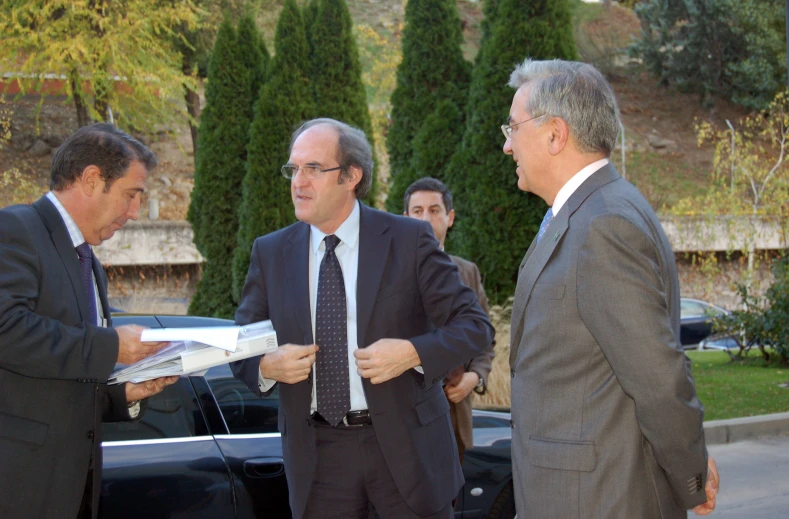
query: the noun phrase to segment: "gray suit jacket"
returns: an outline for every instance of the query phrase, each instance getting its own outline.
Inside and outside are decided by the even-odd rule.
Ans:
[[[472,290],[461,283],[456,266],[440,249],[428,223],[379,211],[360,205],[359,251],[356,300],[358,347],[363,348],[382,338],[409,338],[419,354],[424,376],[412,369],[387,382],[375,384],[364,378],[363,387],[376,436],[388,468],[403,499],[419,516],[433,515],[450,503],[464,482],[453,435],[448,404],[441,382],[450,370],[479,354],[493,339],[494,331]],[[309,225],[300,222],[254,240],[250,266],[236,318],[239,325],[270,318],[280,344],[313,344],[309,299]],[[315,475],[317,461],[315,428],[309,419],[312,387],[312,377],[297,384],[278,384],[280,402],[278,424],[281,434],[291,510],[295,519],[302,518]],[[259,356],[233,364],[235,375],[258,393]]]
[[[92,512],[95,519],[99,502],[101,475],[100,422],[129,420],[124,384],[107,387],[106,382],[115,365],[118,353],[118,334],[112,330],[85,323],[88,305],[77,255],[63,220],[53,204],[45,196],[30,206],[14,206],[0,210],[0,487],[0,515],[3,519],[46,518],[76,518],[85,491],[89,467],[93,466],[92,491]],[[106,319],[110,319],[104,270],[94,257],[93,269]]]
[[[674,255],[655,213],[641,194],[608,164],[585,181],[558,212],[538,244],[532,243],[521,266],[512,314],[511,345],[513,438],[512,442],[516,505],[520,518],[685,518],[687,510],[705,501],[707,457],[702,426],[703,408],[697,398],[689,364],[679,344],[679,286]]]

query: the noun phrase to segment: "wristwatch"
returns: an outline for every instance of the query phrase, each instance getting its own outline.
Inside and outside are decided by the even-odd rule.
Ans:
[[[481,393],[484,389],[485,385],[483,377],[478,373],[474,371],[478,376],[478,381],[474,389],[476,392]]]
[[[127,403],[128,412],[130,418],[135,419],[139,415],[140,411],[140,401],[138,400]]]

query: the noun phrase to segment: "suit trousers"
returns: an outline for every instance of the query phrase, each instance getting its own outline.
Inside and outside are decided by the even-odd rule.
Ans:
[[[368,519],[372,506],[380,519],[417,519],[423,517],[414,513],[403,499],[389,471],[372,425],[349,427],[333,427],[329,425],[315,424],[318,457],[315,476],[306,507],[304,519]],[[430,519],[448,519],[454,516],[451,502],[437,514],[429,516]]]

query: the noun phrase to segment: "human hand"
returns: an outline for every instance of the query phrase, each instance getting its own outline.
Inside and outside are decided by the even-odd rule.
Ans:
[[[713,458],[709,456],[708,461],[708,475],[705,490],[707,501],[704,503],[693,508],[693,511],[698,515],[708,515],[715,509],[716,503],[716,497],[719,490],[719,477],[716,464]]]
[[[129,382],[125,384],[127,402],[132,402],[148,398],[161,392],[165,387],[179,381],[179,376],[171,376],[169,377],[161,377],[136,384]]]
[[[147,328],[136,325],[125,325],[114,328],[119,337],[119,349],[117,362],[124,364],[132,364],[141,360],[151,355],[169,344],[169,342],[140,342],[141,332]]]
[[[316,345],[301,345],[285,344],[273,352],[265,354],[260,361],[260,373],[265,378],[288,384],[294,384],[306,380],[309,376],[316,359],[316,353],[320,348]]]
[[[444,386],[444,391],[448,400],[454,403],[458,403],[465,399],[474,389],[480,379],[478,374],[473,371],[466,372],[457,380]]]
[[[374,384],[382,383],[397,377],[409,369],[418,366],[421,362],[415,348],[410,341],[399,339],[381,339],[365,348],[360,348],[354,351],[357,367],[357,372],[361,377],[369,379]]]

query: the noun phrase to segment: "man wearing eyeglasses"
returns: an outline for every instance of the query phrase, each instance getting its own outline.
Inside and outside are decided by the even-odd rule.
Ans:
[[[280,402],[279,418],[291,510],[294,518],[366,518],[372,504],[381,518],[452,517],[452,502],[463,482],[446,399],[441,382],[450,370],[478,354],[492,342],[494,331],[471,290],[461,283],[456,267],[440,249],[427,223],[381,212],[360,203],[372,184],[372,151],[362,131],[331,119],[317,119],[303,124],[292,136],[289,162],[281,170],[290,183],[297,223],[255,240],[248,274],[236,320],[239,325],[270,318],[281,345],[276,352],[233,365],[234,373],[256,392],[268,394],[278,386]]]
[[[636,517],[647,519],[686,517],[689,508],[704,516],[714,509],[719,477],[713,460],[707,455],[702,424],[704,410],[698,399],[689,364],[679,343],[679,286],[674,254],[655,213],[638,190],[621,177],[608,159],[617,139],[619,115],[614,93],[601,73],[586,63],[526,60],[511,74],[510,85],[516,89],[507,124],[502,127],[506,138],[503,151],[516,161],[517,187],[543,198],[550,208],[520,267],[512,314],[510,354],[513,422],[512,455],[516,507],[519,517],[539,518]]]

